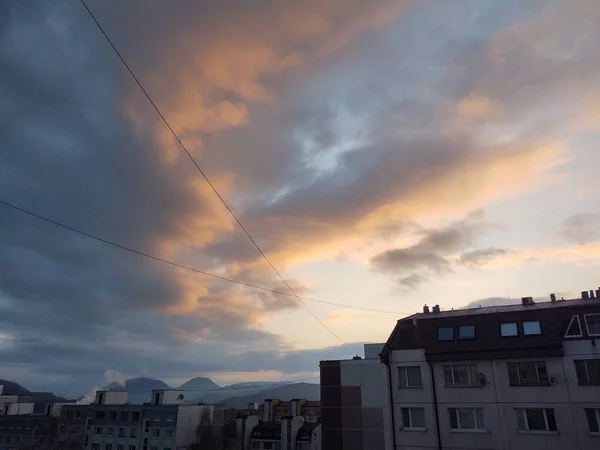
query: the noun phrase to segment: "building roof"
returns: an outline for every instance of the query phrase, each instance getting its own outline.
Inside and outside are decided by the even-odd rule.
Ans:
[[[279,441],[281,438],[281,425],[269,422],[259,422],[259,424],[254,427],[250,435],[250,439],[261,440],[275,440]]]
[[[320,423],[315,423],[305,422],[303,426],[298,430],[297,437],[297,441],[311,442],[313,431],[316,427],[320,425]]]
[[[577,299],[559,300],[555,302],[548,301],[529,304],[524,304],[521,302],[512,304],[493,306],[489,306],[461,309],[457,309],[446,311],[423,313],[417,313],[399,320],[399,321],[428,319],[453,317],[484,314],[493,314],[509,312],[527,311],[534,310],[583,306],[594,304],[600,304],[600,298],[593,298],[591,299]]]

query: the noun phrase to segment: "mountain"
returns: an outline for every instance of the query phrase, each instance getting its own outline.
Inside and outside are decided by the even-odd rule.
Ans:
[[[0,379],[0,385],[4,385],[3,394],[6,395],[10,395],[27,396],[31,397],[33,402],[55,402],[68,401],[65,398],[57,396],[50,392],[34,392],[30,391],[19,384],[15,382],[7,380]]]
[[[249,403],[261,403],[268,398],[275,398],[283,400],[290,400],[296,398],[316,401],[320,400],[320,385],[308,383],[294,383],[272,388],[264,389],[256,393],[249,395],[227,398],[222,401],[227,407],[238,408],[247,408]]]
[[[27,396],[31,395],[31,392],[19,384],[15,382],[7,380],[0,379],[0,385],[4,385],[3,392],[4,395],[10,395]]]
[[[217,390],[221,388],[209,378],[203,377],[196,377],[183,384],[178,388],[183,390],[194,391],[200,395],[204,391]]]
[[[143,377],[126,380],[124,386],[119,383],[111,383],[103,388],[109,390],[118,390],[128,392],[128,403],[142,403],[151,401],[151,391],[157,389],[171,389],[171,387],[161,380]]]

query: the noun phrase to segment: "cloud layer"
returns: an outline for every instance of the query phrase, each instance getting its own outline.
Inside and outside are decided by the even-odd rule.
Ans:
[[[545,2],[508,1],[504,6],[379,0],[366,4],[360,1],[227,2],[89,1],[89,5],[180,137],[264,251],[298,292],[320,296],[313,288],[320,263],[345,255],[339,263],[360,265],[361,276],[347,275],[351,289],[377,277],[371,270],[389,275],[406,291],[424,287],[442,274],[448,279],[464,268],[483,270],[497,262],[519,264],[543,252],[573,257],[575,250],[492,241],[494,222],[487,214],[495,205],[559,185],[581,157],[568,133],[595,128],[589,93],[597,86],[597,26],[578,20],[598,13],[593,2],[579,2],[567,11]],[[0,198],[55,220],[154,255],[272,289],[286,290],[190,163],[78,3],[57,0],[52,5],[5,2],[0,7],[0,148]],[[255,291],[167,266],[101,244],[2,207],[0,225],[0,377],[35,383],[44,375],[40,387],[84,390],[103,379],[105,371],[181,379],[202,373],[280,371],[284,378],[316,370],[319,359],[349,356],[360,351],[356,344],[340,345],[289,297]],[[597,210],[581,208],[590,214],[572,216],[562,225],[561,235],[578,244],[595,245]],[[343,336],[353,315],[310,303],[335,332]],[[562,46],[563,36],[572,36],[579,45],[573,54]],[[363,337],[350,333],[344,340],[361,342]],[[293,316],[293,323],[278,324],[279,318]],[[558,114],[551,104],[567,105]]]

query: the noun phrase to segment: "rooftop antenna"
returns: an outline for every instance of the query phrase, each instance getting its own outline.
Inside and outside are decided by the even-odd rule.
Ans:
[[[510,302],[510,295],[508,287],[507,290],[507,298]]]

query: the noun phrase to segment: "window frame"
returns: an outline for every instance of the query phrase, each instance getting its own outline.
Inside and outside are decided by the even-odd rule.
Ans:
[[[468,340],[475,340],[476,338],[476,326],[474,325],[462,325],[458,326],[458,332],[457,334],[458,340],[463,340],[461,341]],[[465,337],[461,337],[461,330],[467,328],[469,328],[473,330],[472,336]]]
[[[170,421],[170,422],[174,421],[174,416],[175,416],[174,412],[167,412],[167,416],[166,421]]]
[[[408,407],[401,407],[400,410],[401,425],[400,430],[427,431],[425,413],[425,407],[406,406]],[[414,426],[413,421],[413,410],[421,410],[423,413],[423,422],[422,426]],[[404,422],[404,410],[408,411],[409,422],[408,427]]]
[[[126,432],[126,427],[119,427],[118,432],[118,437],[126,437],[127,431]]]
[[[114,427],[108,427],[107,435],[110,436],[114,436],[114,429],[115,431]]]
[[[454,341],[456,337],[455,334],[455,327],[453,326],[439,326],[437,330],[437,341],[440,342],[450,342]],[[443,330],[452,330],[452,337],[448,339],[441,339],[440,336],[440,332]]]
[[[423,382],[422,375],[421,366],[397,366],[398,374],[398,389],[416,389],[423,388]],[[408,369],[418,369],[419,374],[419,378],[420,384],[418,385],[413,385],[409,384]],[[402,385],[402,377],[401,372],[405,373],[404,374],[404,378],[406,381],[406,385]]]
[[[480,407],[456,407],[454,408],[448,408],[450,419],[450,428],[451,432],[483,432],[487,431],[485,426],[484,413],[484,409]],[[462,427],[460,422],[460,411],[467,411],[471,413],[473,421],[475,424],[475,428],[466,427]],[[452,420],[453,412],[457,428],[452,428]]]
[[[551,385],[550,377],[548,373],[546,361],[542,360],[535,361],[517,361],[507,362],[507,368],[509,379],[509,387],[532,387],[541,386],[545,387]],[[535,369],[536,379],[537,377],[537,383],[533,383],[521,382],[521,372],[518,365],[523,365],[525,364],[533,364]],[[519,382],[514,384],[511,378],[511,372],[510,365],[516,365],[516,371]],[[539,373],[540,373],[539,369],[540,365],[543,365],[546,375],[546,381],[542,382]]]
[[[600,337],[600,332],[596,333],[590,333],[590,331],[587,318],[589,317],[587,316],[598,316],[600,319],[600,313],[591,313],[589,314],[584,314],[584,323],[585,321],[587,335],[590,337]]]
[[[443,366],[444,378],[444,386],[448,388],[460,388],[481,387],[481,383],[479,377],[479,373],[477,364],[451,364]],[[469,380],[469,384],[456,384],[456,376],[455,378],[456,367],[466,367]],[[446,375],[448,370],[452,377],[452,384],[448,384]],[[473,372],[475,375],[476,380],[473,380]]]
[[[96,426],[94,430],[94,435],[97,436],[101,436],[103,434],[103,430],[101,426]]]
[[[556,416],[553,408],[545,408],[542,407],[538,408],[515,408],[515,418],[517,422],[517,428],[518,432],[523,433],[546,434],[558,434],[558,428],[556,420]],[[545,427],[544,429],[533,429],[529,428],[528,411],[534,411],[541,410],[543,416]],[[552,411],[552,416],[553,414],[555,428],[554,430],[550,429],[548,417],[548,411]],[[526,428],[519,428],[519,414],[522,413],[523,423]]]
[[[521,326],[523,334],[524,337],[535,336],[540,336],[543,334],[542,331],[541,321],[539,320],[527,320],[521,322]],[[539,333],[527,333],[525,329],[525,324],[530,324],[533,323],[537,323],[538,329],[539,329]]]
[[[574,363],[579,386],[600,386],[600,376],[597,381],[592,381],[590,377],[590,372],[588,368],[588,361],[594,361],[598,364],[600,364],[600,358],[590,358],[586,359],[578,359],[573,361]],[[582,364],[585,370],[585,373],[587,380],[586,382],[582,382],[579,376],[581,370],[578,370],[578,363]]]
[[[138,438],[137,430],[138,430],[137,428],[133,427],[131,427],[129,433],[129,438]]]
[[[160,428],[152,428],[152,438],[160,438]]]
[[[173,437],[173,430],[171,429],[166,429],[165,432],[165,439],[172,439]]]
[[[505,338],[511,338],[518,337],[520,336],[519,329],[519,323],[516,321],[511,321],[507,322],[501,322],[499,326],[499,331],[500,337]],[[516,333],[517,334],[503,334],[503,325],[514,325]]]
[[[575,314],[572,318],[569,324],[565,333],[565,338],[578,338],[583,337],[583,329],[579,315],[580,314]],[[575,321],[577,322],[579,329],[579,334],[575,335],[576,334],[570,335],[568,333]]]
[[[584,413],[585,413],[588,424],[588,426],[589,434],[595,436],[600,436],[600,408],[584,408]],[[596,431],[592,431],[592,424],[590,421],[590,416],[588,415],[588,411],[591,411],[593,416],[594,416],[596,422],[595,425]]]

